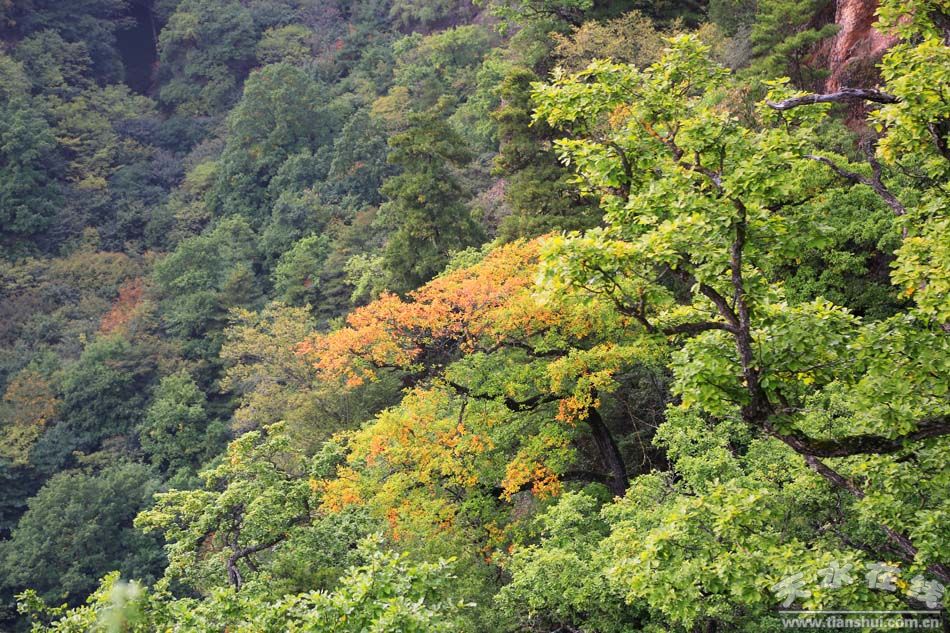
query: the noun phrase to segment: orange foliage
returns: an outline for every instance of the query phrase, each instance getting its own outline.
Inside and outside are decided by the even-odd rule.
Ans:
[[[551,309],[540,305],[531,294],[539,249],[540,239],[529,242],[517,242],[497,249],[475,266],[452,272],[434,280],[410,294],[407,301],[389,293],[370,304],[352,312],[343,328],[325,335],[316,334],[298,346],[298,353],[308,356],[323,377],[343,379],[351,388],[374,378],[376,369],[388,367],[410,370],[428,354],[436,350],[455,349],[471,352],[482,344],[498,344],[510,335],[529,336],[548,328],[556,319]]]
[[[314,490],[322,496],[322,510],[337,512],[351,505],[363,505],[388,524],[390,534],[395,540],[406,534],[430,534],[450,530],[454,524],[458,509],[447,489],[458,491],[492,483],[483,479],[491,469],[493,440],[487,436],[470,432],[475,420],[481,422],[491,417],[491,412],[461,406],[447,390],[417,388],[407,394],[402,406],[382,412],[373,424],[348,434],[346,443],[350,449],[346,464],[339,467],[334,478],[313,482]]]
[[[109,334],[126,327],[138,312],[141,305],[144,293],[144,286],[142,278],[134,278],[124,283],[119,289],[118,295],[111,308],[101,319],[99,330],[99,334]]]
[[[579,301],[573,296],[539,296],[536,285],[542,239],[500,246],[475,265],[447,273],[403,298],[389,294],[351,313],[342,329],[312,335],[297,345],[296,353],[312,364],[321,379],[354,387],[376,378],[376,372],[389,368],[409,372],[415,380],[399,405],[381,412],[371,423],[347,435],[348,455],[333,477],[313,483],[326,511],[339,511],[353,504],[363,505],[387,525],[393,538],[435,534],[459,525],[467,536],[493,543],[504,536],[479,531],[471,517],[458,521],[465,512],[463,500],[472,494],[498,494],[508,502],[519,491],[531,491],[538,499],[560,494],[562,485],[559,475],[572,459],[576,426],[598,402],[598,394],[610,392],[616,373],[634,352],[632,347],[608,344],[630,325],[608,302]],[[527,351],[530,369],[517,366],[519,355],[507,357],[514,364],[510,383],[501,375],[489,380],[492,397],[481,398],[454,381],[465,381],[465,366],[447,382],[445,373],[460,357],[477,352],[501,352],[499,359],[509,350]],[[558,417],[544,413],[526,420],[523,413],[501,399],[528,400],[537,389],[545,402],[558,401]]]
[[[32,425],[43,427],[55,416],[58,404],[51,385],[37,372],[30,370],[23,370],[10,382],[3,398],[4,402],[10,404],[13,412],[13,417],[11,421],[15,424]]]
[[[323,495],[321,505],[323,510],[330,512],[339,512],[348,507],[362,504],[363,500],[358,487],[359,474],[350,467],[343,467],[338,470],[336,478],[328,480],[317,480],[311,481],[311,489]]]
[[[509,502],[516,492],[526,489],[530,483],[530,489],[534,495],[540,498],[544,498],[558,495],[561,490],[561,482],[557,474],[544,464],[536,463],[530,463],[517,459],[507,465],[506,475],[502,483],[502,498]]]

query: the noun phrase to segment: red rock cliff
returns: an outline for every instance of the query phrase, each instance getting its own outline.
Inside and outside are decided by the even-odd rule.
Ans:
[[[828,67],[831,73],[826,82],[825,90],[832,91],[844,86],[855,87],[865,87],[869,80],[877,75],[872,69],[889,46],[895,44],[896,38],[881,33],[872,26],[876,20],[875,14],[878,4],[877,0],[836,0],[834,21],[841,28],[830,43],[830,48],[827,53]]]

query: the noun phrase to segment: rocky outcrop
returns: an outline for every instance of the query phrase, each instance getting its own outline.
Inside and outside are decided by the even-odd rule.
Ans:
[[[863,86],[873,81],[876,74],[874,67],[886,50],[896,42],[896,38],[882,33],[872,26],[876,20],[875,14],[878,4],[877,0],[837,0],[834,21],[841,28],[832,39],[827,53],[828,67],[831,73],[827,79],[825,89],[831,91],[850,86]]]

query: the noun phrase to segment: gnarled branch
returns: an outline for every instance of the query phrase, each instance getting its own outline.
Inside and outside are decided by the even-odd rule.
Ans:
[[[811,94],[794,97],[777,102],[767,101],[767,105],[775,110],[784,111],[800,106],[824,103],[851,103],[865,101],[886,104],[900,103],[899,97],[875,89],[844,88],[836,92],[821,94]]]
[[[542,405],[558,401],[561,397],[554,394],[539,393],[524,400],[517,400],[511,397],[500,398],[486,393],[480,393],[464,385],[447,379],[443,379],[446,384],[462,395],[479,400],[486,400],[499,402],[512,412],[526,412],[531,411]]]
[[[237,565],[238,561],[255,553],[271,548],[275,546],[286,538],[287,534],[283,534],[271,540],[252,546],[245,547],[233,552],[226,562],[227,573],[229,582],[236,590],[240,590],[243,583],[243,578]]]
[[[770,430],[771,434],[788,445],[800,454],[826,458],[843,457],[866,454],[889,454],[900,451],[910,442],[950,435],[950,416],[939,416],[919,421],[916,430],[893,438],[864,434],[832,439],[818,439],[810,437],[799,431],[780,432],[776,430]]]
[[[810,468],[834,485],[848,491],[858,499],[864,498],[865,494],[858,486],[813,455],[804,455],[804,459]],[[914,562],[918,554],[918,549],[906,535],[885,524],[878,524],[896,550],[907,562]],[[950,582],[950,570],[943,563],[932,563],[926,569],[945,582]]]
[[[903,216],[906,210],[902,203],[892,194],[882,182],[880,167],[873,158],[873,156],[868,157],[874,171],[874,178],[868,178],[857,173],[845,169],[833,161],[825,157],[807,154],[806,158],[819,162],[828,166],[840,176],[850,181],[868,186],[891,208],[896,216]]]

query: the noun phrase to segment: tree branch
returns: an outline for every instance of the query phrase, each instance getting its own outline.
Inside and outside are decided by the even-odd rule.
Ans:
[[[476,393],[474,390],[459,383],[443,378],[446,384],[465,396],[476,399],[483,400],[488,400],[501,402],[507,408],[513,412],[523,412],[530,411],[544,404],[547,404],[561,399],[561,397],[553,394],[548,394],[540,393],[524,400],[517,400],[507,396],[500,399],[496,396],[482,393]]]
[[[614,150],[621,162],[625,175],[626,181],[620,188],[624,198],[629,198],[630,192],[630,184],[633,179],[633,168],[625,151],[620,145],[612,141],[606,140],[605,142],[607,146]]]
[[[283,534],[270,541],[256,545],[243,548],[236,551],[229,557],[226,563],[229,583],[234,586],[235,590],[240,590],[243,580],[241,573],[237,565],[238,561],[257,552],[273,547],[285,539],[287,535]]]
[[[894,212],[898,216],[903,216],[906,211],[903,205],[887,188],[882,182],[880,176],[880,167],[875,161],[870,163],[875,174],[874,178],[867,178],[857,173],[846,170],[833,161],[825,157],[813,155],[806,155],[806,158],[819,162],[828,166],[836,173],[840,176],[855,183],[863,184],[873,189]]]
[[[284,531],[269,541],[241,548],[237,545],[240,532],[240,527],[236,525],[234,529],[234,537],[231,543],[232,553],[226,562],[228,581],[236,590],[240,590],[243,583],[243,578],[237,563],[241,560],[258,552],[274,547],[289,536],[288,531],[291,527],[308,522],[311,517],[309,511],[291,519]],[[243,516],[243,507],[242,507],[238,516]]]
[[[770,433],[788,445],[800,454],[818,457],[843,457],[866,454],[890,454],[902,450],[908,442],[913,442],[950,435],[950,416],[940,416],[919,421],[916,430],[894,438],[864,434],[832,439],[815,439],[797,430],[785,433],[781,433],[769,427]]]
[[[622,497],[626,493],[628,485],[628,476],[625,462],[613,436],[596,407],[592,406],[588,408],[586,420],[591,431],[593,439],[604,465],[610,472],[609,480],[607,486],[615,496]]]
[[[848,491],[858,499],[864,498],[865,493],[851,481],[824,463],[817,457],[810,455],[804,455],[804,459],[810,468],[836,486]],[[879,524],[889,541],[908,562],[916,561],[918,550],[907,536],[884,524]],[[926,568],[944,582],[950,582],[950,570],[944,565],[940,563],[933,563]]]
[[[836,92],[823,94],[811,94],[791,98],[777,102],[766,102],[769,107],[781,111],[789,110],[795,107],[820,103],[846,103],[860,101],[868,101],[885,104],[899,103],[901,99],[895,96],[875,89],[844,88]],[[887,188],[881,180],[881,167],[874,157],[873,152],[866,147],[865,152],[873,171],[873,177],[869,179],[841,167],[829,159],[811,155],[806,157],[829,165],[838,175],[854,182],[864,184],[872,188],[898,216],[904,215],[906,211],[903,205]],[[942,136],[932,132],[939,151],[950,160],[950,156],[945,143],[941,145]]]
[[[727,322],[728,331],[734,331],[739,329],[739,321],[738,317],[724,296],[710,286],[704,283],[698,283],[695,277],[690,273],[685,270],[677,268],[669,268],[671,274],[687,284],[698,285],[699,292],[707,297],[716,307],[719,313]]]
[[[811,94],[794,97],[777,102],[767,101],[766,104],[773,109],[780,111],[785,111],[800,106],[824,103],[851,103],[863,101],[867,101],[884,104],[900,103],[900,99],[893,95],[874,89],[844,88],[833,93],[817,94]]]
[[[722,330],[727,332],[734,333],[736,329],[731,325],[726,323],[714,321],[707,321],[705,322],[686,323],[664,328],[661,330],[664,335],[670,336],[680,334],[686,334],[693,335],[712,330]]]
[[[722,317],[726,319],[733,328],[737,330],[740,326],[739,318],[726,299],[717,291],[703,282],[699,287],[700,292],[709,299],[716,306]]]

